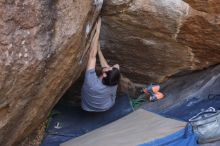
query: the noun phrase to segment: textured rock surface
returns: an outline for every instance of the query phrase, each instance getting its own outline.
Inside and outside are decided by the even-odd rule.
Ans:
[[[57,0],[59,1],[49,0],[40,1],[34,0],[4,0],[0,2],[0,145],[8,146],[15,145],[38,126],[47,116],[49,112],[72,82],[79,76],[86,62],[88,51],[86,50],[88,43],[91,39],[90,35],[91,29],[101,7],[102,1],[80,0]]]
[[[198,0],[200,1],[196,0],[183,0],[186,2],[190,4],[190,6],[199,11],[201,11],[211,13],[215,13],[217,14],[218,13],[219,15],[220,11],[220,1],[216,0]]]
[[[120,63],[123,72],[133,81],[145,83],[151,81],[162,81],[173,74],[206,68],[211,65],[220,63],[220,18],[219,11],[220,3],[216,0],[205,1],[187,0],[186,1],[180,0],[130,0],[109,0],[104,3],[103,17],[102,38],[102,46],[108,59],[112,60],[112,63]]]

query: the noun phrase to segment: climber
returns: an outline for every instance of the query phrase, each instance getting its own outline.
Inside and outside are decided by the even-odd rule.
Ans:
[[[117,64],[110,66],[105,59],[101,51],[99,42],[99,38],[101,23],[101,19],[99,19],[96,25],[96,31],[90,46],[90,53],[84,80],[83,86],[81,92],[81,96],[82,100],[81,104],[82,108],[86,111],[93,112],[101,112],[105,111],[109,109],[114,105],[115,101],[117,88],[120,77],[119,65]],[[99,58],[102,69],[102,73],[99,77],[97,76],[95,71],[96,63],[96,58],[97,52],[99,57]]]

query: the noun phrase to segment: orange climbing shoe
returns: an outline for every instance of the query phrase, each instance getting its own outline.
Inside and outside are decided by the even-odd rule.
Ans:
[[[152,95],[151,94],[149,100],[152,102],[154,102],[158,100],[163,99],[165,97],[163,93],[159,92],[156,93]]]
[[[152,84],[147,87],[148,88],[143,89],[143,92],[147,94],[148,93],[151,95],[155,93],[159,92],[160,88],[160,85],[156,84]]]
[[[156,85],[152,86],[152,91],[155,93],[159,92],[160,88],[160,86],[159,85]]]

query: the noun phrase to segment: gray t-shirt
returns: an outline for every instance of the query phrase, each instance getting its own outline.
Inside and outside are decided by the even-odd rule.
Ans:
[[[91,69],[86,71],[84,82],[81,92],[81,96],[82,100],[81,104],[83,109],[87,111],[100,112],[105,111],[109,109],[114,105],[116,96],[117,86],[107,86],[103,84],[101,80],[97,77],[95,70],[96,69]]]

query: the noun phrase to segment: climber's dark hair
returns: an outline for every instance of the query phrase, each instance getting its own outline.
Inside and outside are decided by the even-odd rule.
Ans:
[[[113,66],[112,70],[110,70],[106,72],[105,72],[107,76],[102,79],[102,83],[105,85],[110,86],[114,86],[118,84],[120,79],[120,72],[118,68],[114,68]]]

